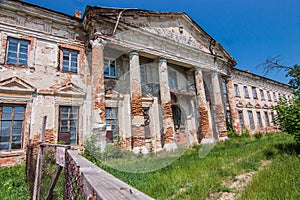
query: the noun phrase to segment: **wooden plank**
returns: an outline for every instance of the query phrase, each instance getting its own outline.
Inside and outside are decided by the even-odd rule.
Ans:
[[[98,199],[109,200],[114,199],[143,200],[148,200],[152,199],[152,198],[131,186],[122,181],[105,171],[95,165],[82,156],[78,155],[78,152],[74,151],[68,151],[68,153],[79,168],[81,176],[85,191],[84,190],[85,195],[95,194]]]
[[[34,187],[33,200],[39,200],[40,198],[40,186],[42,173],[42,169],[43,151],[43,147],[42,145],[44,141],[44,137],[46,126],[46,124],[47,116],[44,116],[43,119],[43,124],[41,133],[40,137],[40,141],[41,145],[39,147],[37,159],[36,168],[35,178]]]

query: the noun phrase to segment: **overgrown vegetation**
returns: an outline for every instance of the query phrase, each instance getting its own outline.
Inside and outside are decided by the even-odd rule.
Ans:
[[[20,200],[26,200],[30,199],[30,195],[28,186],[25,179],[25,165],[19,165],[17,166],[4,168],[0,168],[0,199],[3,200],[13,200],[11,199]]]
[[[257,173],[255,177],[266,176],[264,173],[275,173],[271,183],[265,182],[264,184],[274,185],[280,182],[281,192],[287,195],[293,193],[293,199],[300,199],[299,189],[293,186],[300,185],[299,160],[297,156],[297,146],[290,135],[284,133],[270,134],[262,136],[249,137],[245,132],[243,137],[237,137],[222,143],[218,143],[208,155],[203,158],[199,159],[199,153],[204,146],[197,146],[188,150],[177,160],[168,166],[154,172],[148,173],[127,173],[110,168],[100,163],[100,166],[117,177],[147,194],[156,199],[205,199],[214,193],[223,192],[232,192],[239,193],[239,191],[233,191],[226,183],[226,182],[235,180],[237,175],[249,172],[258,171],[264,161],[269,160],[273,163]],[[270,199],[285,199],[270,190],[265,194]],[[289,166],[295,164],[294,170],[288,171]],[[279,168],[273,170],[275,165],[280,164]],[[252,199],[252,197],[246,197],[241,199]],[[281,177],[281,173],[287,174]],[[279,170],[285,170],[283,173]],[[257,198],[261,200],[266,198]],[[259,190],[263,193],[265,191]]]

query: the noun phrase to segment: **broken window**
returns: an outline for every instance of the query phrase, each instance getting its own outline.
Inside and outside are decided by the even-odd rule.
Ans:
[[[16,39],[12,38],[8,38],[7,49],[6,63],[10,64],[19,65],[27,65],[28,63],[28,51],[29,41]]]
[[[177,80],[177,76],[175,71],[169,71],[169,79],[168,77],[169,81],[169,85],[170,89],[176,90],[178,89]]]
[[[257,99],[257,96],[256,87],[252,87],[252,92],[254,100],[255,99]]]
[[[70,106],[60,106],[60,110],[59,127],[59,131],[58,140],[60,141],[64,141],[66,145],[67,144],[77,144],[77,140],[78,120],[78,113],[79,109],[78,107]]]
[[[107,107],[106,108],[106,136],[107,142],[111,143],[119,141],[118,140],[118,120],[117,116],[118,112],[117,108]]]
[[[236,84],[234,84],[234,88],[235,96],[238,97],[240,96],[239,93],[238,85]]]
[[[244,96],[245,98],[249,98],[249,94],[247,86],[242,87],[244,88]]]
[[[110,78],[116,78],[116,60],[105,58],[104,59],[104,76]]]
[[[264,112],[265,118],[265,120],[267,127],[270,127],[270,123],[268,113],[267,111]]]
[[[22,147],[22,137],[23,127],[24,115],[25,109],[23,105],[1,105],[0,108],[0,122],[1,120],[0,127],[0,149],[1,151],[16,150],[20,150]]]
[[[63,58],[62,61],[62,71],[71,72],[77,73],[78,69],[78,51],[67,49],[62,49]]]
[[[263,128],[262,119],[261,118],[261,114],[258,110],[256,113],[257,114],[257,118],[260,128]]]
[[[251,112],[249,109],[248,114],[250,125],[250,127],[253,131],[255,129],[254,118],[253,120],[253,115],[252,111]]]
[[[244,129],[245,128],[243,115],[243,111],[241,110],[238,111],[239,118],[241,129]]]

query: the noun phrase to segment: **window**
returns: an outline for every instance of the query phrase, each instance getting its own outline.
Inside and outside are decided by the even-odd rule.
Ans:
[[[238,97],[240,96],[239,93],[238,85],[236,84],[234,84],[234,88],[235,96]]]
[[[104,76],[110,78],[116,78],[116,60],[105,58],[104,59]]]
[[[64,141],[66,145],[67,144],[77,144],[78,116],[78,111],[79,111],[78,107],[68,106],[60,106],[60,110],[59,129],[59,133],[58,140],[60,141]]]
[[[244,96],[245,98],[249,98],[249,94],[247,86],[242,87],[244,88]]]
[[[147,79],[147,69],[145,65],[141,66],[140,68],[141,82],[143,83],[147,83],[148,82]]]
[[[226,96],[227,94],[227,89],[225,80],[224,79],[222,83],[223,89],[223,91]]]
[[[71,72],[77,73],[78,67],[78,51],[71,50],[67,49],[62,49],[63,58],[62,63],[62,71]]]
[[[271,98],[270,92],[268,91],[267,90],[268,101],[272,101]]]
[[[170,89],[176,90],[178,87],[177,83],[177,79],[176,72],[174,71],[169,71],[169,85]]]
[[[16,150],[20,150],[22,147],[22,135],[23,129],[24,113],[25,109],[24,106],[20,105],[4,105],[0,106],[0,122],[1,120],[0,129],[0,149],[1,151]]]
[[[112,143],[118,141],[118,123],[117,112],[117,108],[112,108],[108,107],[110,108],[106,108],[106,129],[107,133],[106,138],[107,138],[107,142]]]
[[[259,90],[260,92],[261,100],[265,100],[264,93],[265,92],[261,89]]]
[[[253,120],[253,115],[252,111],[248,111],[248,115],[250,124],[250,127],[253,131],[255,129],[254,118]]]
[[[256,113],[257,114],[257,118],[260,128],[263,128],[261,116],[261,114],[258,110]]]
[[[238,112],[240,124],[241,125],[241,129],[244,129],[245,128],[243,115],[243,111],[241,110],[238,111]]]
[[[257,99],[257,96],[256,87],[252,87],[252,94],[254,99]]]
[[[264,112],[265,118],[265,122],[268,128],[269,126],[270,128],[270,123],[268,113],[267,111]]]
[[[275,103],[277,100],[277,96],[275,92],[273,92],[273,96]]]
[[[226,110],[226,122],[230,124],[232,123],[231,119],[231,115],[229,110]]]
[[[28,51],[29,41],[22,40],[10,38],[8,38],[7,50],[6,63],[10,64],[19,65],[27,65],[28,63]]]

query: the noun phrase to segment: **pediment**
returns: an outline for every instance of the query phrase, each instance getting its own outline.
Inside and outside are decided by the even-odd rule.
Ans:
[[[32,93],[37,89],[25,81],[17,77],[12,77],[1,81],[0,82],[0,90],[1,92],[10,93]]]
[[[260,109],[261,107],[261,105],[257,103],[255,106],[255,108]]]
[[[56,87],[55,94],[56,94],[64,96],[85,96],[85,93],[83,89],[70,82],[71,83],[68,83],[57,88]]]
[[[252,105],[249,101],[246,105],[247,108],[253,108],[253,103]]]
[[[239,101],[236,105],[239,109],[240,108],[244,107],[243,103]]]
[[[109,89],[105,91],[105,97],[109,99],[123,99],[124,97],[124,95],[123,95],[117,91],[112,89]]]
[[[168,51],[173,51],[177,56],[182,54],[180,46],[189,49],[197,50],[227,59],[235,65],[235,61],[221,45],[217,42],[208,34],[194,21],[185,13],[181,12],[158,12],[146,10],[134,9],[111,8],[99,7],[96,6],[92,7],[88,7],[86,17],[90,13],[98,19],[93,25],[98,34],[103,36],[112,35],[118,39],[145,46],[145,45],[151,48],[156,48],[160,46],[161,50],[168,49]],[[88,22],[85,24],[89,24],[89,18],[84,18]],[[167,47],[168,44],[172,47]]]
[[[268,109],[270,107],[266,104],[264,104],[263,107],[264,109]]]

